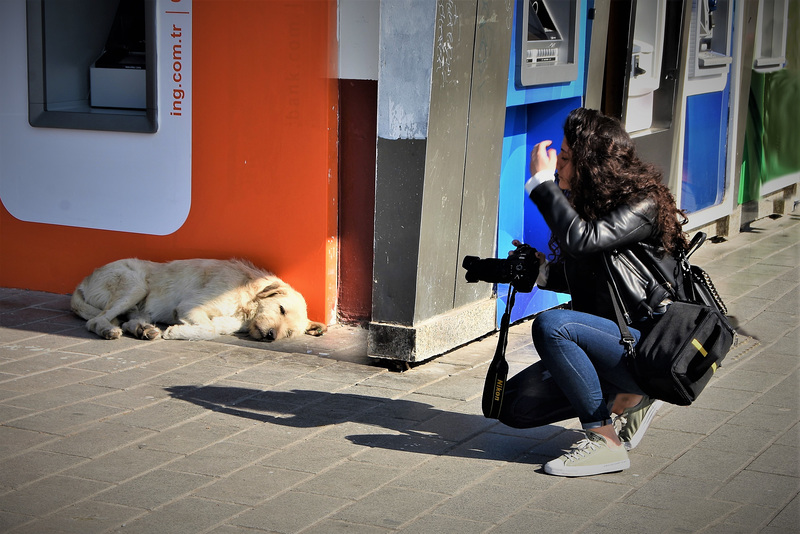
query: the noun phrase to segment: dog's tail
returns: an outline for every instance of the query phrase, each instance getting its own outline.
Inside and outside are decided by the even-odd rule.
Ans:
[[[71,301],[71,308],[73,312],[85,320],[89,320],[101,314],[102,310],[86,302],[82,286],[78,286],[72,296]]]

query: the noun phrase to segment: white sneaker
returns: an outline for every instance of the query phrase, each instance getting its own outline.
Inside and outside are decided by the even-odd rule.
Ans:
[[[645,396],[642,399],[636,406],[624,410],[622,414],[618,416],[615,422],[615,427],[619,424],[618,433],[619,437],[627,450],[632,450],[638,445],[656,414],[659,408],[664,405],[662,401]]]
[[[544,467],[545,472],[552,475],[572,477],[586,476],[620,471],[630,467],[630,462],[625,446],[610,446],[604,437],[592,431],[585,431],[587,437],[572,446],[570,451],[558,458],[546,463]]]

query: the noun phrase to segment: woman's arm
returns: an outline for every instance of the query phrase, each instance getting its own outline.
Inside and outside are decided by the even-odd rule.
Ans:
[[[561,251],[574,257],[579,257],[632,244],[646,239],[653,233],[656,208],[654,201],[646,198],[629,205],[622,205],[609,214],[597,220],[585,221],[581,219],[562,192],[555,183],[547,181],[538,185],[531,191],[530,196],[543,216],[548,226],[558,239]]]

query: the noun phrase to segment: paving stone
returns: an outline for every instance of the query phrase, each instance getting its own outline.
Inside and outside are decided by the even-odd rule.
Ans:
[[[359,461],[377,465],[402,467],[410,469],[428,460],[429,456],[444,454],[453,449],[455,443],[437,438],[419,434],[412,431],[405,433],[401,433],[349,435],[346,439],[364,448],[356,457]]]
[[[264,532],[262,531],[254,531],[252,528],[227,524],[225,524],[212,529],[207,534],[254,534],[258,532]]]
[[[581,525],[585,523],[585,518],[566,514],[561,514],[545,510],[532,510],[526,509],[516,513],[495,528],[491,530],[492,533],[505,534],[518,534],[522,532],[546,532],[555,534],[558,533],[579,532]]]
[[[747,469],[766,473],[786,475],[791,477],[800,478],[800,451],[797,444],[793,446],[789,446],[777,444],[773,444],[764,451],[748,465]]]
[[[303,492],[323,494],[346,499],[357,500],[385,485],[393,479],[399,476],[402,472],[400,468],[390,467],[384,467],[373,464],[350,460],[346,460],[319,474],[312,479],[299,484],[296,489]]]
[[[434,509],[445,497],[439,494],[394,487],[385,487],[372,493],[335,513],[331,518],[354,523],[372,525],[389,528],[397,528],[416,519],[422,514]]]
[[[249,444],[274,449],[279,449],[301,441],[318,432],[318,428],[308,428],[301,426],[296,426],[291,418],[287,418],[285,422],[276,418],[273,422],[262,423],[254,426],[227,439],[227,441],[234,443]]]
[[[94,458],[112,451],[132,442],[138,442],[154,435],[154,431],[121,425],[109,422],[104,422],[93,425],[85,430],[68,436],[61,440],[41,446],[42,450],[88,458]]]
[[[34,410],[20,407],[5,405],[0,405],[0,424],[9,423],[15,420],[23,418],[34,413]]]
[[[121,409],[101,405],[88,402],[81,402],[64,407],[42,412],[36,412],[28,416],[5,423],[18,428],[47,432],[52,434],[69,435],[109,417],[121,413]]]
[[[84,461],[82,458],[63,454],[54,453],[38,450],[31,450],[7,460],[0,462],[0,494],[32,482],[36,480],[65,470],[71,466]]]
[[[469,397],[474,395],[474,392],[482,390],[485,375],[485,371],[474,376],[457,375],[448,378],[450,379],[437,382],[419,389],[419,393],[432,396],[437,396],[460,400],[465,400]]]
[[[82,401],[91,401],[97,404],[104,404],[102,399],[108,395],[113,394],[114,390],[82,383],[75,383],[49,390],[46,395],[37,392],[28,394],[18,395],[12,399],[6,400],[4,404],[25,408],[32,411],[44,411],[78,403]]]
[[[785,406],[774,406],[775,403],[766,404],[754,403],[733,416],[729,421],[730,424],[744,426],[749,426],[756,429],[779,432],[798,422],[798,411]],[[797,403],[797,399],[785,399],[784,404]]]
[[[452,495],[459,492],[476,483],[486,483],[492,485],[501,485],[497,482],[507,482],[509,487],[517,487],[521,481],[515,478],[510,480],[497,477],[486,477],[490,473],[496,473],[497,467],[489,462],[481,462],[470,459],[448,456],[433,456],[425,462],[409,470],[405,474],[391,482],[392,486]],[[513,474],[519,471],[527,472],[522,469],[512,469]]]
[[[243,445],[224,441],[216,443],[185,456],[174,462],[170,463],[169,470],[213,476],[224,476],[257,462],[273,452],[269,449],[250,445]]]
[[[782,507],[800,492],[800,478],[781,474],[766,473],[748,469],[743,471],[721,487],[713,496],[717,499],[748,504],[778,508]]]
[[[523,456],[541,443],[542,441],[521,437],[502,436],[490,433],[482,433],[454,447],[448,454],[462,457],[498,461],[514,461]]]
[[[798,346],[800,346],[800,328],[795,328],[785,334],[769,347],[770,352],[789,355],[797,357]]]
[[[729,374],[719,377],[714,383],[715,387],[761,393],[766,391],[784,379],[781,375],[755,371],[750,371],[738,368],[736,374]]]
[[[150,510],[173,501],[178,498],[187,495],[200,487],[213,482],[212,477],[170,471],[166,469],[156,469],[140,476],[126,481],[94,496],[93,499],[102,502],[127,506],[146,510]]]
[[[193,534],[200,532],[237,514],[246,509],[245,506],[190,497],[176,502],[170,503],[138,519],[124,523],[124,527],[120,529],[122,532],[148,534],[154,533],[165,534]]]
[[[774,518],[769,522],[768,527],[778,529],[784,529],[784,532],[788,532],[792,529],[796,529],[798,524],[797,520],[800,515],[800,496],[795,496],[790,503],[776,514]]]
[[[782,381],[759,398],[753,404],[760,405],[766,405],[780,408],[782,412],[788,412],[795,415],[795,421],[798,420],[798,412],[800,408],[800,371],[795,370]]]
[[[757,358],[752,358],[747,361],[742,363],[740,369],[743,370],[777,374],[785,376],[796,370],[800,364],[796,354],[789,354],[787,350],[782,350],[778,342],[770,346],[769,350],[760,352]],[[798,347],[793,347],[792,349],[795,353]]]
[[[294,491],[288,491],[255,507],[251,510],[244,512],[229,522],[235,525],[272,532],[287,533],[297,532],[328,517],[336,511],[352,501],[323,495],[305,493]]]
[[[656,532],[696,532],[699,525],[706,525],[709,521],[709,514],[694,514],[690,516],[682,515],[683,511],[690,510],[688,506],[684,509],[677,505],[674,509],[653,508],[645,505],[632,504],[628,502],[612,503],[600,517],[594,519],[579,530],[564,530],[564,532],[581,532],[601,534],[612,534],[622,532],[639,532],[643,533]],[[558,532],[557,526],[554,532]]]
[[[151,449],[160,450],[182,454],[190,454],[238,433],[239,428],[215,424],[211,424],[201,417],[180,425],[152,434],[141,442]]]
[[[5,425],[0,425],[0,460],[4,460],[8,458],[16,456],[26,451],[31,448],[50,441],[56,441],[58,438],[54,435],[41,432],[12,427]]]
[[[9,380],[4,381],[1,386],[4,390],[24,393],[41,392],[58,388],[65,385],[77,383],[90,380],[102,374],[94,372],[69,368],[56,368],[32,375],[22,376]]]
[[[17,513],[7,512],[0,510],[0,532],[7,532],[24,524],[36,520],[35,518]]]
[[[29,523],[19,532],[24,533],[37,534],[47,532],[53,532],[77,534],[100,534],[121,526],[127,526],[127,522],[143,514],[141,510],[124,506],[87,500],[61,509],[47,516]]]
[[[117,423],[130,426],[154,430],[164,430],[192,419],[200,417],[208,411],[204,408],[191,403],[174,401],[170,399],[165,400],[125,413],[117,419]]]
[[[46,515],[63,507],[80,501],[107,488],[108,484],[100,482],[56,475],[47,477],[21,487],[12,493],[4,495],[0,499],[0,510],[7,512],[36,517]]]
[[[218,501],[235,503],[252,506],[271,498],[289,488],[297,485],[311,476],[307,473],[264,466],[256,465],[237,471],[195,491],[194,495]]]
[[[707,409],[692,406],[680,408],[665,414],[657,420],[657,427],[682,432],[687,432],[701,434],[706,434],[714,430],[729,419],[732,416],[730,412]]]
[[[259,465],[276,467],[309,473],[318,473],[331,466],[355,455],[364,449],[345,439],[328,439],[319,434],[312,439],[300,441],[267,455],[258,461]]]
[[[712,433],[706,436],[696,444],[696,448],[704,448],[719,451],[737,453],[744,453],[753,456],[764,450],[767,444],[776,439],[782,433],[777,430],[769,431],[745,425],[740,425],[729,423],[717,429]]]
[[[475,435],[493,425],[494,421],[487,419],[482,416],[474,414],[465,414],[450,412],[442,412],[434,417],[414,426],[414,430],[423,433],[428,433],[441,439],[449,441],[460,441]]]
[[[479,522],[486,522],[497,523],[524,508],[534,497],[542,494],[535,484],[519,487],[510,487],[493,485],[482,483],[478,483],[450,497],[434,510],[436,514],[461,518]]]
[[[65,475],[94,480],[115,483],[119,483],[168,464],[181,456],[177,454],[148,449],[144,444],[132,445],[82,463],[64,472]]]
[[[528,509],[547,510],[558,513],[588,518],[597,514],[612,502],[631,492],[631,488],[603,480],[599,480],[588,478],[577,478],[563,479],[542,493],[527,505]]]
[[[398,531],[392,530],[394,532],[400,532],[404,534],[428,534],[432,533],[443,534],[477,534],[485,532],[491,528],[491,523],[465,520],[448,516],[441,516],[434,513],[416,519]],[[513,531],[517,534],[526,530],[525,528]],[[495,529],[491,532],[500,532],[500,530]]]
[[[741,410],[755,401],[758,397],[758,392],[751,391],[745,388],[739,387],[738,381],[733,382],[713,380],[703,391],[696,401],[692,405],[692,407],[733,413]],[[737,387],[728,388],[729,383]]]
[[[713,480],[724,481],[735,475],[751,462],[751,456],[745,453],[737,453],[696,447],[686,452],[665,468],[663,472],[668,474],[690,478],[701,478],[707,480]]]
[[[709,529],[723,534],[727,532],[760,532],[762,528],[774,517],[776,512],[774,508],[745,504],[733,510],[721,523]]]
[[[775,441],[776,444],[780,444],[790,446],[796,446],[800,441],[800,424],[796,424],[792,426]]]
[[[387,534],[391,532],[397,532],[393,529],[389,529],[370,525],[361,525],[348,522],[332,520],[323,520],[302,532],[306,534]]]
[[[659,473],[644,486],[638,488],[627,497],[625,502],[637,505],[666,510],[683,509],[690,505],[692,501],[707,501],[720,485],[718,481],[702,478],[694,479],[663,473]]]

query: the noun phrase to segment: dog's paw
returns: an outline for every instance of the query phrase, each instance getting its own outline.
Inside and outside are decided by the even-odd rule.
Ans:
[[[316,337],[321,336],[327,331],[327,326],[322,323],[316,322],[311,322],[307,328],[305,332],[307,335],[316,336]]]
[[[118,327],[113,327],[102,331],[101,336],[102,337],[108,340],[118,339],[122,337],[123,333],[122,329]]]
[[[171,325],[161,332],[161,336],[163,339],[182,340],[187,338],[185,334],[181,330],[181,325]]]
[[[86,329],[95,333],[102,338],[109,340],[119,339],[123,334],[123,330],[119,327],[114,325],[102,318],[93,318],[86,322]]]
[[[137,335],[140,339],[151,340],[155,339],[163,335],[160,329],[154,325],[150,324],[141,324],[137,330]]]

